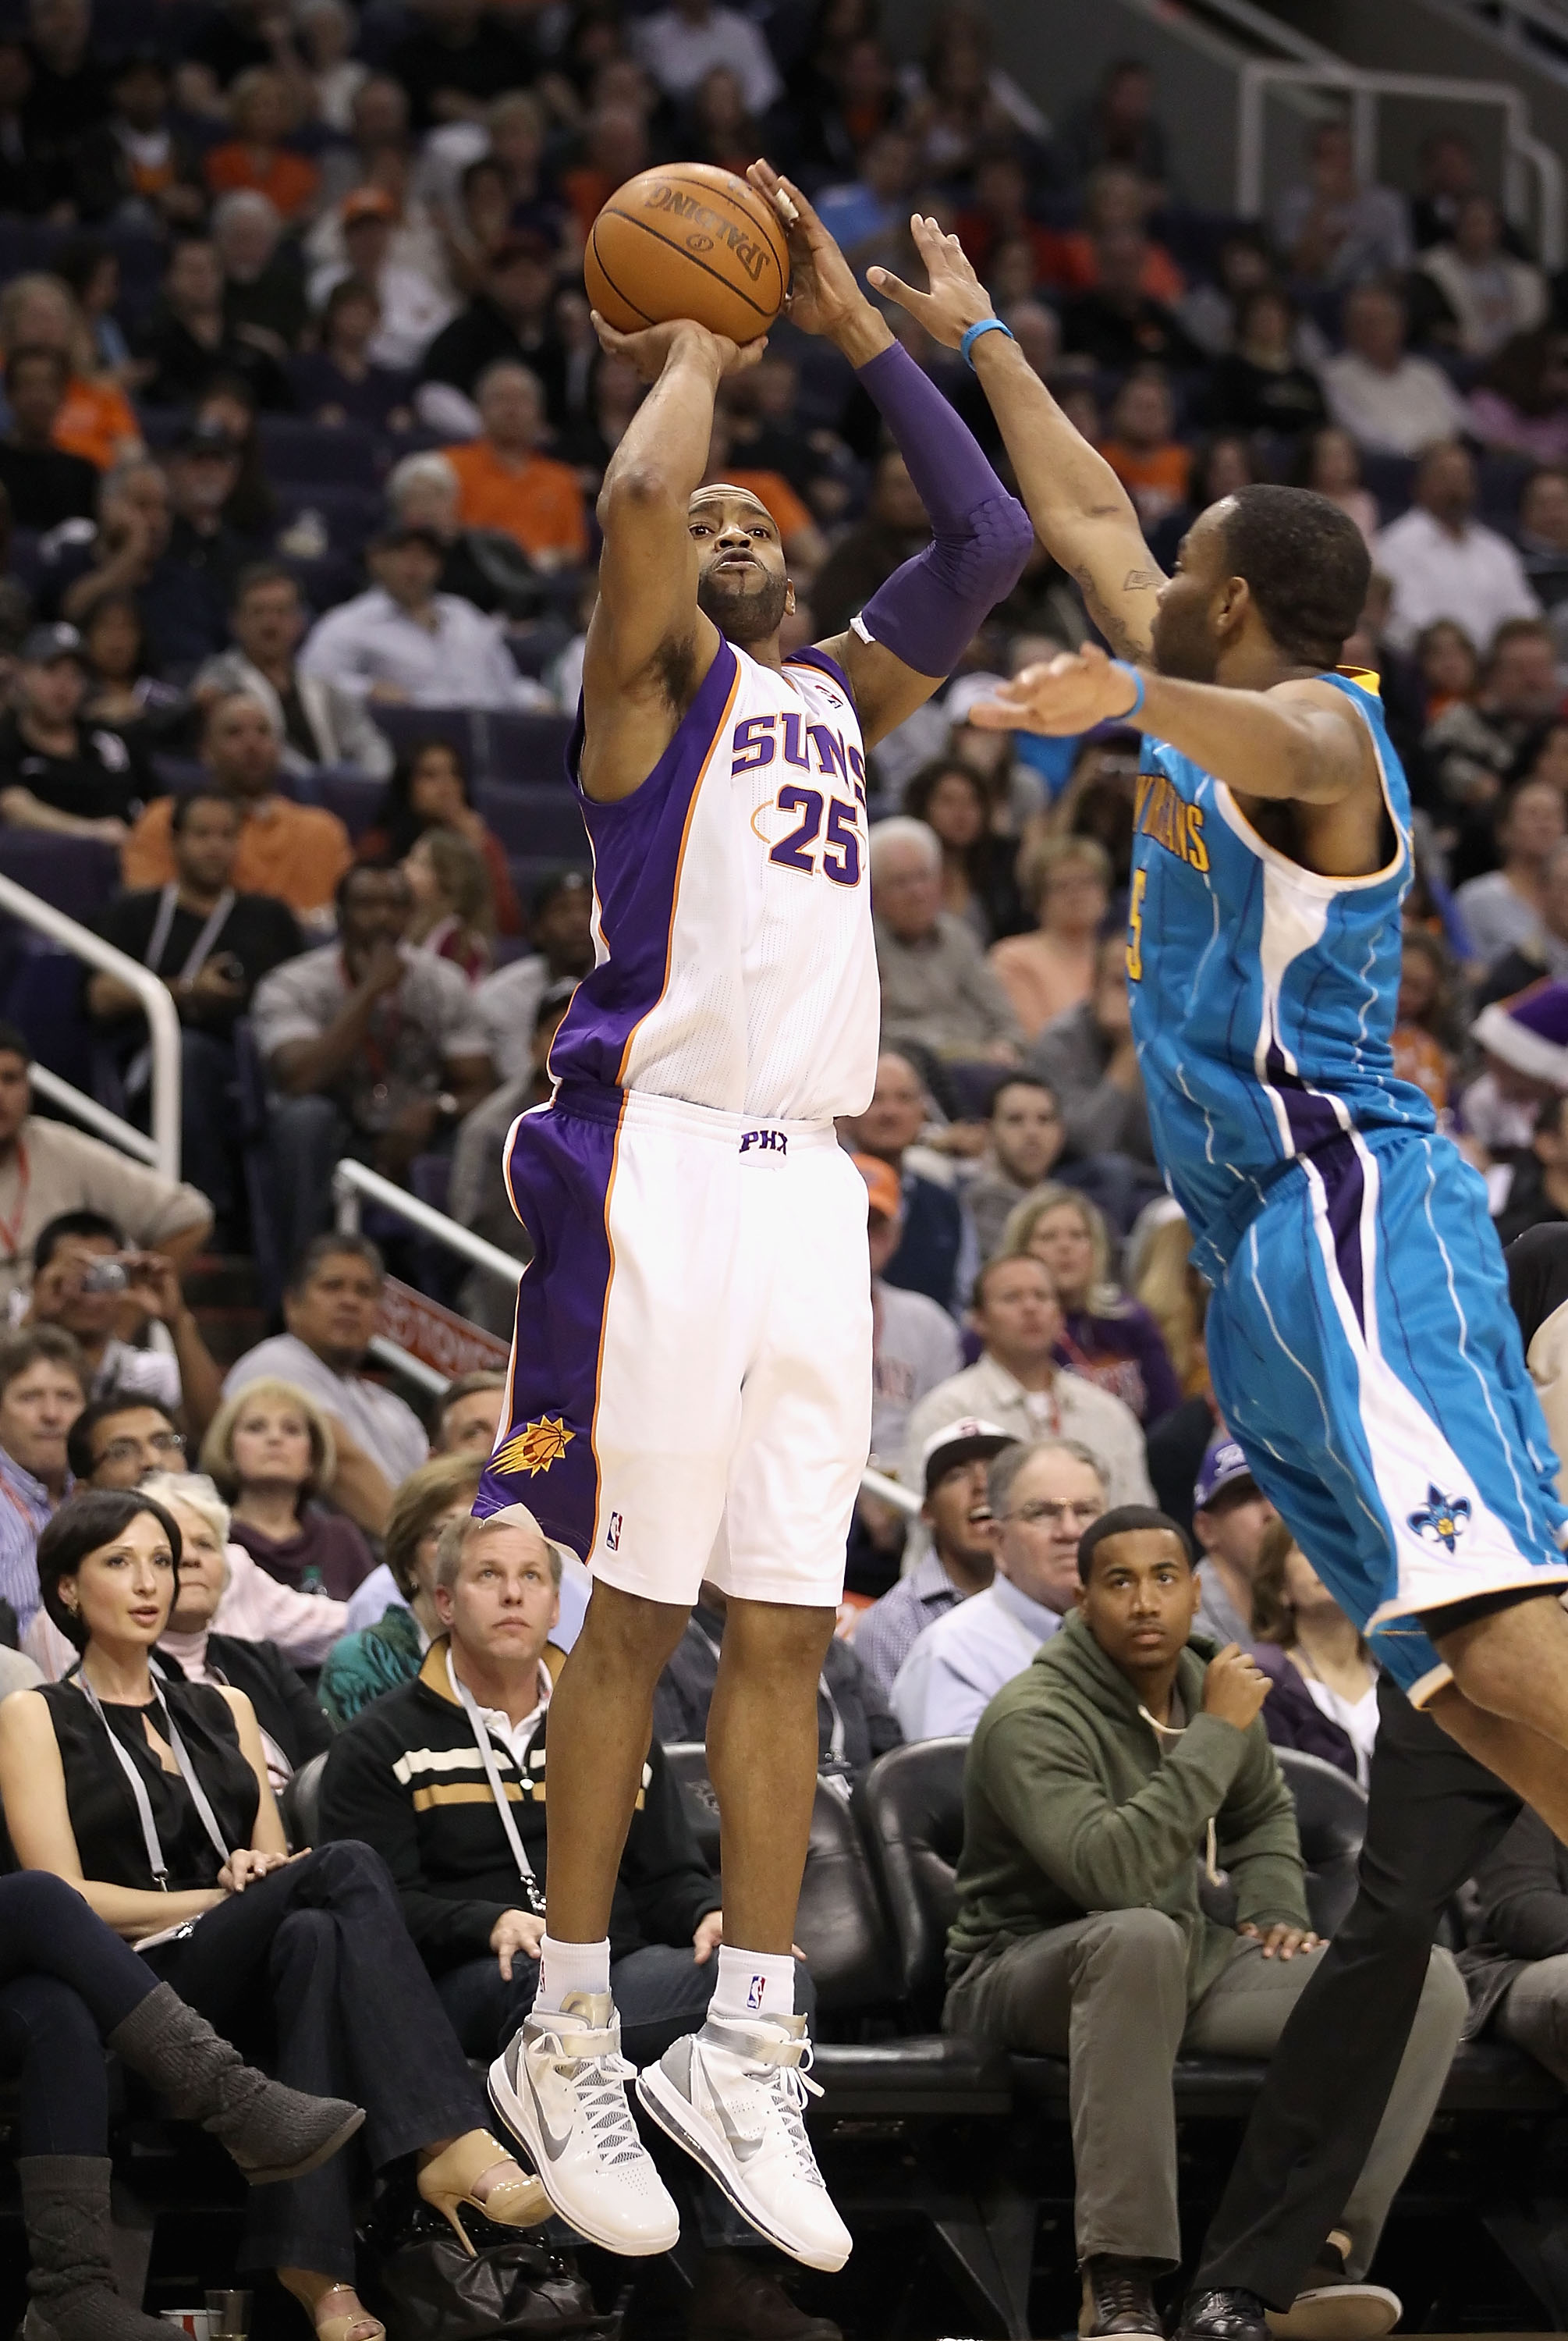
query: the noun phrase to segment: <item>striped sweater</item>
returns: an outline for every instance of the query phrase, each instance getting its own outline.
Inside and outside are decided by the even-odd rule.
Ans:
[[[416,1679],[372,1701],[334,1739],[323,1777],[321,1837],[364,1840],[382,1855],[390,1868],[411,1934],[432,1974],[489,1953],[489,1937],[502,1911],[526,1906],[468,1718],[448,1684],[445,1637],[432,1643]],[[650,1747],[619,1876],[609,1929],[612,1958],[651,1943],[687,1946],[702,1917],[719,1907],[719,1886],[697,1847],[676,1780],[655,1741]],[[521,1768],[500,1739],[491,1738],[495,1762],[530,1862],[541,1885],[548,1880],[546,1708],[523,1749]]]

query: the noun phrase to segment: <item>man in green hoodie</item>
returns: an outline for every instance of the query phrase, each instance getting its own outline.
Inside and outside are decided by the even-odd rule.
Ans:
[[[949,1937],[946,2028],[978,2033],[1017,2050],[1068,2057],[1085,2335],[1160,2335],[1152,2283],[1180,2261],[1172,2067],[1179,2050],[1246,2057],[1268,2056],[1312,1971],[1315,1948],[1294,1807],[1260,1718],[1269,1681],[1238,1646],[1188,1641],[1201,1591],[1185,1533],[1163,1513],[1131,1505],[1107,1512],[1080,1539],[1078,1609],[981,1716],[967,1758],[959,1911]],[[1395,2296],[1362,2283],[1390,2203],[1427,2128],[1465,2018],[1464,1989],[1446,1953],[1434,1952],[1420,2009],[1383,2124],[1313,2290],[1340,2286],[1314,2327],[1342,2341],[1368,2341],[1396,2320]],[[1236,1917],[1227,1925],[1207,1915],[1199,1893],[1203,1870],[1228,1873]]]

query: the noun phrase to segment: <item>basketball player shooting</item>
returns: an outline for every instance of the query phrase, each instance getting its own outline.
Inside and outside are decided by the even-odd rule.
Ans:
[[[1268,2341],[1265,2312],[1306,2303],[1305,2332],[1365,2336],[1388,2327],[1354,2264],[1324,2250],[1367,2153],[1411,2023],[1438,1916],[1513,1817],[1503,1781],[1568,1841],[1568,1623],[1556,1458],[1523,1361],[1484,1186],[1393,1066],[1403,897],[1413,872],[1408,786],[1384,725],[1375,677],[1335,667],[1365,599],[1370,563],[1357,531],[1332,503],[1304,491],[1256,485],[1212,505],[1188,531],[1169,579],[1151,560],[1126,492],[992,322],[989,300],[956,243],[919,219],[912,225],[929,294],[870,273],[941,342],[969,348],[1042,542],[1076,577],[1115,658],[1096,648],[1026,671],[972,722],[1061,735],[1115,721],[1144,733],[1126,948],[1132,1019],[1157,1154],[1213,1290],[1206,1333],[1215,1397],[1257,1479],[1385,1670],[1357,1898],[1285,2029],[1176,2331],[1178,2341]]]
[[[510,1189],[536,1254],[520,1286],[508,1421],[480,1489],[481,1513],[524,1500],[547,1531],[590,1561],[594,1590],[549,1713],[549,1908],[535,2007],[490,2077],[494,2102],[528,2148],[554,2209],[590,2239],[625,2254],[661,2252],[677,2240],[678,2214],[630,2121],[611,1985],[610,1911],[651,1728],[652,1694],[704,1576],[725,1589],[729,1611],[707,1744],[723,1827],[724,1930],[708,2019],[638,2077],[640,2103],[779,2248],[824,2270],[842,2266],[851,2241],[822,2184],[803,2124],[810,2053],[791,1945],[817,1771],[817,1685],[840,1597],[847,1532],[869,1442],[871,1330],[864,1182],[836,1142],[834,1117],[862,1111],[873,1089],[880,1011],[866,862],[865,751],[927,700],[1024,566],[1033,532],[950,407],[896,342],[802,195],[759,164],[752,182],[790,224],[791,322],[836,344],[880,409],[932,520],[933,543],[881,587],[845,634],[784,656],[779,635],[795,604],[776,524],[752,494],[704,479],[718,385],[761,354],[682,322],[621,336],[595,318],[601,343],[652,385],[611,461],[597,510],[604,542],[571,765],[594,854],[596,966],[579,989],[552,1049],[553,1101],[521,1118],[507,1141]]]

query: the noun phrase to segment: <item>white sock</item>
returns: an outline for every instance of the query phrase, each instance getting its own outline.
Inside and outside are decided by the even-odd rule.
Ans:
[[[541,2012],[561,2012],[566,1997],[573,1994],[608,1994],[610,1990],[610,1945],[607,1938],[590,1944],[555,1940],[547,1932],[541,1942],[540,1976],[534,2006]]]
[[[762,1954],[724,1942],[719,1948],[717,1982],[710,2006],[711,2013],[739,2019],[761,2016],[782,2017],[795,2014],[795,1961],[792,1955]]]

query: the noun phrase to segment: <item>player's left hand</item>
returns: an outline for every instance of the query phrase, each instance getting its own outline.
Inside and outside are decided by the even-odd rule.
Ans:
[[[1137,693],[1126,673],[1114,665],[1103,649],[1088,644],[1076,653],[1063,652],[1048,662],[1029,666],[998,690],[994,698],[976,703],[967,718],[979,729],[1020,730],[1053,736],[1071,735],[1086,732],[1097,723],[1128,716]]]
[[[1238,1925],[1236,1931],[1239,1935],[1261,1942],[1265,1958],[1277,1957],[1286,1962],[1297,1953],[1309,1953],[1324,1946],[1324,1939],[1310,1930],[1304,1930],[1276,1922],[1265,1933],[1254,1922]]]
[[[866,297],[846,259],[806,196],[763,159],[750,164],[746,175],[753,187],[777,212],[788,233],[791,275],[785,312],[790,323],[808,334],[824,336],[842,344],[846,338],[874,336],[878,346],[887,346],[892,335]],[[858,350],[849,352],[855,363],[866,362]]]

